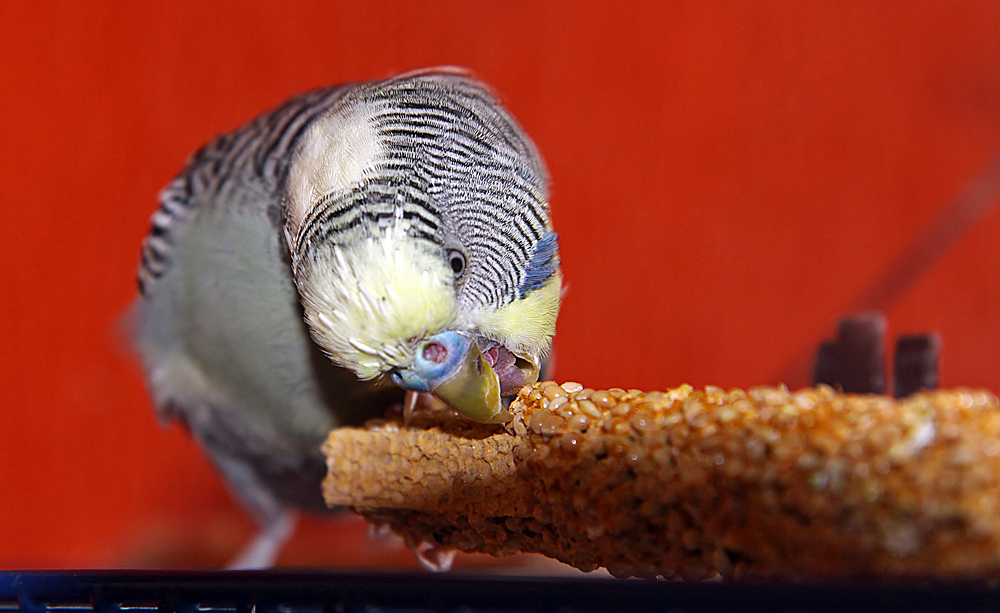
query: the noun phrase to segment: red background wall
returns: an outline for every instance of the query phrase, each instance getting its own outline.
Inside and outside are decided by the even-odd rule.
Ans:
[[[133,269],[157,192],[198,145],[295,93],[321,84],[382,77],[426,65],[463,64],[493,84],[539,145],[553,177],[552,203],[569,287],[557,338],[558,378],[598,386],[661,388],[683,383],[742,386],[783,381],[794,387],[806,383],[809,352],[862,290],[1000,148],[1000,4],[993,2],[494,2],[132,2],[8,0],[0,7],[0,358],[0,567],[219,564],[252,530],[204,459],[182,430],[159,428],[115,323],[134,296]],[[992,212],[918,280],[889,312],[892,333],[937,329],[944,335],[943,384],[999,387],[1000,212]],[[312,520],[289,547],[284,564],[406,562],[408,558],[374,544],[367,554],[343,552],[365,540],[356,522],[332,528]]]

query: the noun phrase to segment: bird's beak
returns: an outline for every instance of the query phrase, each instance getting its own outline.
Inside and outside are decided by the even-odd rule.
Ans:
[[[465,358],[461,366],[455,370],[451,377],[441,382],[433,391],[436,396],[456,410],[477,421],[483,422],[500,423],[508,421],[513,417],[504,410],[500,400],[500,386],[498,377],[474,341],[465,353]]]
[[[472,338],[464,334],[449,331],[437,334],[423,341],[417,348],[414,364],[409,368],[393,372],[392,379],[402,388],[415,391],[430,392],[457,411],[476,421],[494,423],[508,422],[512,417],[503,407],[500,400],[500,386],[498,377]]]
[[[538,358],[525,353],[520,353],[515,351],[514,355],[516,359],[515,365],[524,374],[524,385],[533,385],[538,381],[540,373],[540,361]]]

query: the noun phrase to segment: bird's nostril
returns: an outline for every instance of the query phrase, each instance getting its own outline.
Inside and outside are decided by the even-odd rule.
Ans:
[[[448,349],[439,343],[433,342],[425,345],[422,351],[422,355],[424,359],[433,363],[438,364],[443,363],[448,357]]]

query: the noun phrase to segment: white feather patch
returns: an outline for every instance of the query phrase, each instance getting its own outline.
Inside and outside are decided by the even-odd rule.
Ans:
[[[348,246],[332,248],[305,262],[299,273],[298,283],[307,321],[317,342],[326,349],[335,363],[353,370],[361,378],[374,378],[393,367],[406,367],[411,363],[415,344],[425,336],[456,327],[456,316],[452,272],[439,254],[434,253],[422,242],[407,238],[401,224],[386,230],[382,235]]]
[[[303,220],[319,200],[331,192],[344,191],[363,181],[383,157],[381,144],[368,120],[371,114],[363,105],[352,109],[348,112],[338,111],[316,120],[303,136],[300,147],[290,167],[288,189],[288,217],[293,235],[297,232]]]

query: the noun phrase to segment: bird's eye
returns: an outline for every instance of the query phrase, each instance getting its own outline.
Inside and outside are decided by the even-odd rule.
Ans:
[[[446,256],[450,266],[456,278],[460,276],[465,269],[466,265],[465,256],[460,251],[452,249],[447,252]]]

